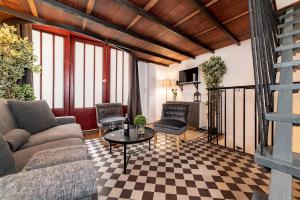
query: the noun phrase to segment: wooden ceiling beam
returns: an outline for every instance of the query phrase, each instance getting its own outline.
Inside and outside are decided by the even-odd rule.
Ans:
[[[89,0],[87,4],[86,12],[87,14],[91,14],[95,1],[96,0]],[[83,25],[82,29],[84,30],[86,26],[87,22],[87,20],[83,20]]]
[[[87,36],[104,42],[112,45],[115,46],[127,49],[133,51],[135,51],[143,53],[157,57],[174,62],[176,62],[180,63],[180,60],[175,59],[161,54],[150,51],[136,47],[114,40],[108,39],[97,34],[89,32],[77,27],[60,23],[52,22],[39,17],[37,17],[21,12],[15,10],[4,6],[0,6],[0,12],[2,12],[30,22],[35,23],[52,26],[68,30],[74,32],[82,34]]]
[[[174,25],[172,26],[174,27],[178,26],[183,23],[185,22],[191,18],[201,12],[197,9],[197,10],[193,12],[178,22]],[[209,7],[218,2],[220,0],[213,0],[209,2],[204,6]],[[167,32],[168,31],[164,31],[162,32],[155,37],[154,38],[154,39],[158,39],[159,38]],[[195,38],[194,35],[193,37]]]
[[[105,26],[108,28],[113,29],[131,36],[136,38],[164,48],[172,51],[190,58],[194,58],[196,57],[192,54],[186,51],[182,50],[170,45],[146,36],[127,29],[119,25],[110,22],[100,18],[93,16],[74,8],[55,0],[37,0],[43,3],[45,3],[51,6],[59,9],[69,13],[73,15],[87,20],[91,22]]]
[[[152,7],[156,6],[154,5],[160,0],[149,0],[149,2],[145,5],[143,9],[146,11],[149,11]],[[129,29],[140,20],[141,16],[139,15],[137,15],[131,22],[127,27],[127,29]]]
[[[232,40],[238,45],[240,45],[240,41],[239,40],[227,27],[223,25],[223,23],[212,14],[210,12],[206,7],[201,0],[193,0],[193,1],[197,7],[201,12],[202,13],[212,22],[228,37]]]
[[[224,24],[224,25],[229,23],[244,16],[248,14],[248,11],[246,11],[242,13],[222,23]],[[197,35],[192,36],[196,38],[197,37],[210,31],[218,27],[216,26],[213,27],[209,29],[206,29],[206,30],[196,34]]]
[[[203,48],[211,52],[215,52],[214,51],[212,48],[205,44],[201,42],[189,35],[183,32],[177,28],[172,26],[172,25],[165,21],[164,21],[161,19],[139,7],[135,4],[127,0],[115,0],[115,1],[141,16],[158,24],[159,24],[170,31],[196,44],[202,48]]]
[[[163,66],[168,67],[170,66],[167,64],[162,63],[154,61],[151,60],[138,57],[137,58],[138,60],[143,62],[152,63]]]
[[[35,1],[33,0],[29,0],[26,2],[28,2],[31,12],[33,16],[38,17],[38,13],[36,8]]]

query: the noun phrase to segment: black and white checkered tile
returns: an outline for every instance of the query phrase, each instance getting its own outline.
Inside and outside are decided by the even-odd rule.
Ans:
[[[177,153],[175,139],[171,137],[159,133],[156,147],[151,143],[151,151],[148,150],[148,142],[135,145],[128,145],[129,151],[138,151],[132,154],[127,169],[127,174],[122,174],[123,170],[123,147],[118,145],[113,146],[113,152],[109,155],[109,148],[104,146],[103,140],[98,138],[85,141],[92,159],[95,163],[97,175],[99,199],[156,199],[160,200],[167,199],[174,200],[178,199],[182,200],[205,199],[240,199],[238,200],[250,199],[254,190],[266,192],[268,189],[270,174],[263,169],[254,164],[252,157],[230,151],[219,146],[208,144],[204,137],[185,143],[181,143],[180,154]]]

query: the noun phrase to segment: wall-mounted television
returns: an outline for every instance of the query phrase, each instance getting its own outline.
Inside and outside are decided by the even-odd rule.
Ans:
[[[186,69],[188,70],[179,71],[179,83],[195,82],[199,81],[198,78],[198,67],[194,67],[196,68]]]

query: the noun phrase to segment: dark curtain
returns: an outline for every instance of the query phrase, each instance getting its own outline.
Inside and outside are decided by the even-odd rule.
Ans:
[[[131,125],[133,122],[133,118],[137,115],[143,114],[142,113],[141,105],[140,92],[139,82],[138,67],[138,61],[136,58],[132,57],[130,62],[131,64],[129,67],[129,88],[128,107],[128,117],[130,121]]]
[[[13,24],[17,29],[17,34],[18,34],[23,38],[28,37],[29,41],[32,41],[32,24]],[[33,73],[29,69],[25,69],[25,73],[21,80],[18,81],[18,84],[22,85],[24,84],[28,84],[32,85],[33,83]]]

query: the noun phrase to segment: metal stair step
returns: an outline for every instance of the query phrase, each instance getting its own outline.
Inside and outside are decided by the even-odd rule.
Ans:
[[[256,164],[264,166],[268,168],[274,169],[280,171],[284,173],[289,174],[295,177],[300,178],[300,154],[298,153],[293,153],[293,160],[290,162],[276,158],[272,156],[272,148],[269,148],[264,150],[264,154],[262,156],[258,149],[257,149],[254,159],[256,163]]]
[[[276,47],[275,50],[277,52],[288,50],[292,50],[300,48],[300,43],[293,43],[293,44],[282,46]]]
[[[270,90],[274,91],[283,90],[300,90],[300,84],[298,83],[296,84],[284,84],[274,85],[270,85]]]
[[[289,22],[285,22],[281,24],[280,24],[277,26],[279,29],[284,28],[287,26],[292,25],[299,23],[300,23],[300,19],[294,19],[296,20],[287,21]]]
[[[289,122],[295,124],[300,124],[300,114],[284,114],[273,112],[275,113],[268,113],[265,115],[265,119],[269,121],[274,121],[285,122]]]
[[[274,68],[283,68],[292,67],[296,67],[300,65],[300,60],[294,60],[294,61],[279,63],[274,64]]]
[[[277,35],[277,39],[281,39],[287,37],[293,36],[296,35],[300,33],[300,30],[295,30],[290,32],[284,33]]]
[[[295,9],[294,11],[290,13],[284,14],[278,17],[279,19],[280,20],[290,17],[296,14],[299,14],[300,13],[300,9]]]

